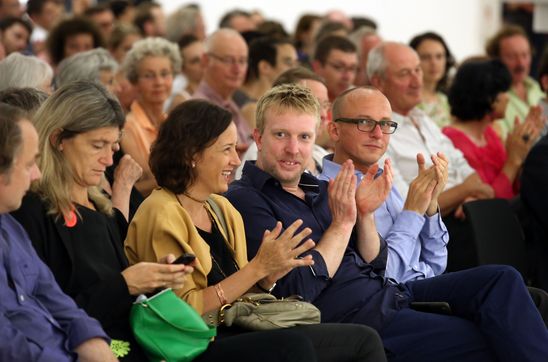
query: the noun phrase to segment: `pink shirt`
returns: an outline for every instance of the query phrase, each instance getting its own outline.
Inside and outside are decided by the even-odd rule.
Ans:
[[[484,134],[486,141],[486,145],[481,147],[476,145],[464,132],[454,127],[448,126],[441,131],[453,142],[454,146],[460,150],[463,154],[470,166],[475,169],[478,174],[483,181],[493,187],[496,197],[509,199],[515,196],[517,192],[517,188],[512,185],[507,177],[502,170],[507,158],[506,150],[501,140],[491,126],[487,127]]]

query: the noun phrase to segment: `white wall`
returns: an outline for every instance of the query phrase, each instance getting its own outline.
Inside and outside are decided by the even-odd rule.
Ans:
[[[282,22],[288,31],[292,32],[300,15],[304,13],[314,13],[321,14],[328,10],[339,9],[350,15],[371,17],[377,21],[380,33],[385,39],[408,42],[412,36],[424,31],[433,30],[439,33],[445,38],[456,58],[460,60],[471,55],[483,53],[483,46],[486,38],[495,32],[500,23],[500,0],[340,0],[336,2],[327,0],[276,0],[272,1],[242,0],[159,0],[168,14],[179,6],[191,2],[200,4],[204,14],[208,33],[217,29],[220,17],[227,11],[236,8],[247,10],[259,9],[266,17]]]

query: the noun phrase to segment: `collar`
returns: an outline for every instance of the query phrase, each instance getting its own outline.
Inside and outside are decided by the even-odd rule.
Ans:
[[[337,163],[333,162],[334,154],[329,154],[324,157],[322,161],[323,174],[328,175],[337,175],[341,169],[341,165]],[[355,170],[355,174],[357,177],[357,184],[359,184],[363,178],[363,174],[360,170]],[[379,167],[375,176],[375,178],[380,176],[383,172],[382,168]]]
[[[158,129],[152,122],[149,118],[144,109],[137,100],[132,102],[130,107],[130,111],[133,116],[134,121],[141,127],[144,129],[155,131]],[[164,112],[162,122],[167,118],[167,114]]]
[[[279,181],[271,175],[256,166],[255,161],[246,161],[242,173],[242,180],[249,182],[255,189],[262,190],[268,182],[281,188]],[[312,191],[319,192],[320,182],[316,177],[305,172],[301,176],[299,183],[299,187],[306,191]]]
[[[197,88],[196,92],[201,93],[207,98],[213,102],[226,108],[230,107],[232,108],[237,107],[233,101],[232,102],[232,97],[225,99],[216,91],[204,80],[202,80]]]

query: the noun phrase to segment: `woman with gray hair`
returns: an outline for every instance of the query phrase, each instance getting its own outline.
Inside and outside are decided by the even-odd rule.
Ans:
[[[58,88],[75,81],[81,80],[99,82],[104,86],[112,93],[114,93],[114,77],[118,68],[118,64],[107,50],[103,48],[97,48],[91,50],[79,53],[64,59],[59,65],[57,74],[54,80],[55,87]]]
[[[164,104],[170,95],[174,76],[181,68],[181,59],[178,46],[162,38],[146,38],[136,42],[126,56],[123,67],[127,77],[136,91],[136,99],[132,104],[126,120],[122,142],[122,150],[133,157],[143,170],[143,175],[135,186],[146,198],[156,184],[155,179],[149,167],[148,162],[151,145],[157,136],[159,127],[167,117],[164,111]]]
[[[151,292],[160,287],[181,288],[191,267],[158,263],[139,263],[129,267],[122,247],[128,222],[114,199],[110,199],[102,192],[100,185],[106,167],[112,164],[113,151],[117,150],[125,115],[114,96],[98,83],[78,81],[57,89],[40,108],[33,119],[39,135],[39,164],[43,177],[31,186],[31,193],[25,196],[21,207],[14,215],[27,231],[38,254],[50,268],[63,291],[73,298],[80,307],[99,321],[109,336],[118,341],[111,345],[118,357],[124,357],[122,361],[147,361],[132,334],[129,323],[129,312],[136,295]],[[176,258],[166,255],[165,262],[171,262]]]
[[[45,61],[33,56],[27,56],[14,52],[0,62],[0,91],[9,88],[23,88],[25,87],[36,88],[51,94],[51,85],[53,73],[52,69]]]

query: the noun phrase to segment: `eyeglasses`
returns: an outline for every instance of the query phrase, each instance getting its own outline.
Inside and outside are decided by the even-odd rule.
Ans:
[[[232,56],[220,56],[213,53],[207,53],[209,56],[217,60],[223,64],[227,66],[231,66],[235,65],[246,66],[248,65],[248,58],[246,57],[242,57],[238,59]]]
[[[138,77],[147,81],[152,81],[156,79],[157,78],[164,79],[164,80],[168,78],[173,77],[173,72],[169,71],[165,70],[167,71],[161,71],[160,73],[148,72],[144,73]]]
[[[347,72],[353,73],[357,72],[358,68],[357,65],[351,65],[347,66],[343,64],[330,62],[326,62],[326,64],[332,67],[335,71],[340,73]]]
[[[387,134],[392,134],[396,131],[398,124],[393,121],[384,119],[380,121],[377,121],[370,118],[339,118],[334,121],[339,122],[347,123],[356,124],[359,131],[366,132],[372,132],[378,125],[380,128],[382,133]]]

